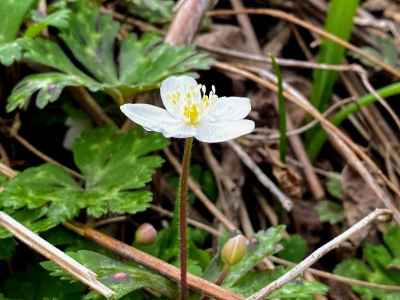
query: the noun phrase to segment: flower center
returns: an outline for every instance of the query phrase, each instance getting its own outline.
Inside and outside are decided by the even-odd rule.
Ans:
[[[198,107],[199,106],[193,103],[188,103],[190,104],[185,104],[183,111],[183,113],[186,123],[188,123],[190,125],[195,125],[199,122],[200,116],[200,112]]]

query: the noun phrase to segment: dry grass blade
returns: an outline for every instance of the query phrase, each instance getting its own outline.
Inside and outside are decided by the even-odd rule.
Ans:
[[[289,93],[285,92],[284,96],[288,99],[302,108],[321,123],[331,138],[332,143],[336,146],[346,160],[360,175],[365,181],[374,191],[387,208],[391,210],[397,223],[400,224],[400,213],[396,206],[392,202],[388,195],[379,185],[359,157],[361,157],[379,176],[383,176],[379,169],[365,153],[337,128],[331,123],[318,111],[308,102],[298,98]],[[227,64],[218,62],[214,66],[218,69],[235,73],[254,81],[268,89],[277,92],[277,88],[275,84],[263,79],[256,75]],[[386,177],[384,177],[389,186],[392,188],[394,184],[390,184]]]
[[[292,23],[307,29],[317,34],[350,50],[367,60],[373,64],[378,66],[387,72],[391,74],[397,78],[400,78],[400,70],[391,66],[387,64],[383,61],[351,44],[338,37],[327,32],[311,24],[283,11],[274,9],[258,9],[248,8],[239,11],[227,10],[215,10],[207,14],[210,16],[222,16],[226,15],[247,14],[254,14],[267,15],[285,20]]]
[[[237,143],[231,141],[227,143],[233,149],[240,158],[245,165],[250,169],[261,183],[279,200],[282,205],[287,211],[291,210],[293,206],[293,202],[290,198],[280,191],[280,190],[263,172],[257,165],[250,157]]]

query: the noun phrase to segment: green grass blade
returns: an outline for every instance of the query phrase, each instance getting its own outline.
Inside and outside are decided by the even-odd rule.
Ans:
[[[331,0],[325,25],[325,30],[345,40],[349,40],[353,29],[353,19],[356,13],[359,4],[359,0]],[[311,101],[315,107],[322,111],[324,111],[331,97],[332,91],[337,75],[337,71],[325,70],[315,70],[313,77],[314,77]],[[323,40],[319,50],[318,61],[320,63],[333,64],[340,64],[345,56],[345,49],[336,43],[328,40]]]
[[[286,106],[285,99],[283,95],[283,87],[281,70],[274,56],[271,56],[274,70],[275,74],[277,78],[278,92],[278,102],[279,124],[279,134],[280,132],[279,144],[280,160],[285,163],[287,151],[287,134],[286,111]]]
[[[17,37],[17,34],[26,14],[36,1],[37,0],[2,0],[0,3],[0,44],[11,42]]]
[[[377,98],[372,94],[368,94],[347,105],[342,107],[342,109],[329,119],[330,121],[337,126],[341,124],[345,120],[352,114],[359,111],[363,107],[370,105],[377,101]],[[312,143],[310,143],[309,152],[309,156],[311,160],[315,159],[319,153],[327,139],[327,135],[323,129],[320,126],[314,134],[313,133]],[[380,89],[376,91],[382,98],[398,95],[400,94],[400,81]]]

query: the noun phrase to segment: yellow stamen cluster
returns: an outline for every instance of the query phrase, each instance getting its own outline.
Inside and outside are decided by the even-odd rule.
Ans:
[[[188,87],[169,92],[167,97],[170,102],[177,107],[184,119],[187,124],[191,126],[194,126],[198,124],[200,120],[202,115],[207,112],[212,103],[219,99],[215,93],[215,88],[213,85],[211,90],[207,96],[206,91],[206,87],[203,85],[194,85]],[[199,102],[199,98],[201,99]]]
[[[190,125],[195,125],[199,122],[200,116],[200,112],[198,107],[199,106],[193,103],[189,103],[184,105],[183,114],[186,122]]]

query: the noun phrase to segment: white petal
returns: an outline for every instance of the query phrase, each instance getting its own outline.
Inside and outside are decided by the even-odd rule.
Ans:
[[[145,128],[146,130],[159,132],[168,137],[184,138],[194,136],[196,130],[192,127],[189,127],[180,120],[173,118],[170,113],[163,109],[159,107],[147,104],[125,104],[120,107],[121,110],[129,119]]]
[[[203,122],[197,129],[196,133],[195,138],[203,142],[209,143],[213,143],[222,142],[234,139],[240,136],[250,133],[254,130],[255,124],[253,121],[245,119],[245,120],[228,121],[216,122]]]
[[[209,113],[206,116],[207,119],[211,121],[220,121],[235,120],[239,120],[243,119],[250,113],[251,109],[251,103],[249,98],[239,97],[220,97],[210,109]]]
[[[196,132],[196,130],[195,128],[191,126],[187,126],[186,124],[182,123],[180,123],[177,127],[171,128],[171,130],[164,133],[163,133],[165,137],[170,138],[170,137],[177,138],[186,138],[195,136]]]
[[[181,75],[183,76],[172,76],[168,78],[161,83],[160,92],[163,103],[168,112],[169,112],[175,116],[180,116],[180,108],[182,104],[185,100],[187,93],[191,90],[194,92],[193,99],[194,102],[201,102],[201,95],[200,90],[197,83],[195,79],[189,76]],[[179,101],[177,103],[173,103],[170,96],[177,92],[180,93]]]
[[[166,110],[156,106],[147,104],[123,104],[120,108],[123,113],[132,121],[142,126],[147,130],[162,132],[167,128],[177,126],[179,123],[179,121],[173,118]]]

